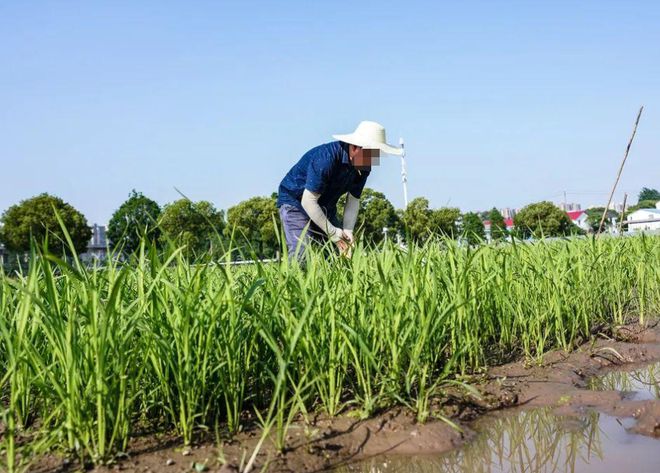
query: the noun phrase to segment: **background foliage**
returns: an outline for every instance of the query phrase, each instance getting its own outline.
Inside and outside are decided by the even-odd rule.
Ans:
[[[140,242],[143,236],[150,241],[157,241],[160,236],[160,230],[157,225],[161,212],[160,206],[156,202],[133,189],[126,201],[115,211],[108,224],[107,235],[112,248],[121,248],[123,252],[129,254],[135,252],[139,247]]]
[[[253,250],[257,256],[273,257],[279,249],[278,235],[280,226],[280,221],[275,199],[272,195],[271,197],[254,197],[242,202],[227,211],[227,225],[225,231],[227,237],[238,243],[242,247],[244,254],[248,254]]]
[[[566,213],[551,202],[547,201],[531,204],[521,209],[514,217],[514,223],[516,234],[522,238],[536,237],[537,238],[563,236],[578,233],[580,232],[579,228],[575,226]]]
[[[220,244],[219,238],[223,233],[225,227],[224,212],[216,210],[212,203],[205,201],[194,202],[184,198],[169,204],[165,205],[160,219],[161,239],[170,241],[176,245],[186,247],[185,254],[190,257],[201,254],[212,249],[213,243]]]
[[[23,201],[11,207],[4,212],[1,219],[0,239],[6,246],[8,250],[16,252],[27,252],[30,248],[30,243],[32,236],[40,245],[48,235],[48,246],[50,251],[60,255],[67,246],[61,226],[57,219],[56,211],[69,233],[77,252],[84,252],[91,237],[92,233],[84,216],[72,206],[57,197],[45,193]]]

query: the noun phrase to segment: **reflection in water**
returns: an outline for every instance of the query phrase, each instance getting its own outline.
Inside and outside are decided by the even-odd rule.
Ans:
[[[628,398],[634,400],[647,400],[660,399],[660,363],[656,363],[643,368],[631,371],[613,371],[601,377],[593,379],[590,384],[590,388],[594,390],[615,390],[630,393]]]
[[[616,418],[594,412],[578,417],[554,416],[549,409],[537,409],[522,412],[514,416],[483,420],[475,426],[480,435],[462,448],[444,455],[407,457],[379,457],[345,468],[344,472],[385,473],[476,472],[480,473],[511,472],[599,472],[617,471],[658,472],[660,463],[660,443],[656,440],[626,433],[626,423]]]
[[[466,447],[441,458],[440,466],[447,471],[473,471],[478,472],[511,471],[528,471],[559,472],[570,471],[578,458],[587,462],[592,458],[602,459],[603,455],[598,426],[598,413],[594,412],[579,418],[557,418],[547,409],[522,412],[517,416],[498,419],[481,435],[472,443]]]

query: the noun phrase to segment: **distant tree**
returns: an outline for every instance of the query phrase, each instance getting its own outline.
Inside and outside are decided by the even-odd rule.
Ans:
[[[484,224],[479,214],[472,212],[467,212],[462,217],[462,234],[467,240],[469,244],[474,245],[482,242],[485,238],[485,231]]]
[[[144,237],[157,244],[160,234],[160,230],[157,225],[161,212],[160,206],[154,201],[140,193],[133,190],[126,201],[114,212],[108,225],[107,236],[113,249],[121,247],[125,253],[129,254],[134,252],[139,248],[141,239]]]
[[[433,234],[454,238],[458,237],[458,232],[457,223],[460,217],[460,210],[457,208],[444,207],[432,210],[430,218],[430,228]]]
[[[626,209],[626,215],[627,215],[637,210],[642,209],[655,209],[657,201],[652,199],[653,200],[644,200],[640,201],[635,205],[631,206]]]
[[[410,201],[402,214],[402,221],[405,231],[409,238],[416,242],[423,242],[431,235],[431,220],[432,212],[429,208],[429,202],[427,198],[419,197]]]
[[[404,209],[396,209],[395,212],[396,213],[399,230],[403,231],[404,230],[403,226],[404,226],[403,222],[404,214]]]
[[[359,236],[366,242],[372,244],[377,244],[383,241],[384,237],[383,228],[387,228],[390,236],[394,236],[400,227],[400,220],[394,207],[384,194],[369,188],[364,188],[360,200],[360,208],[356,225],[356,229]],[[345,203],[345,196],[343,196],[338,203],[338,215],[343,215]]]
[[[552,202],[544,201],[528,205],[519,211],[514,218],[515,233],[521,237],[526,238],[531,236],[536,238],[562,236],[575,233],[579,233],[579,228],[575,226],[566,212],[557,207]]]
[[[585,210],[585,212],[587,215],[587,221],[592,231],[597,232],[605,207],[596,207]],[[611,209],[607,211],[605,223],[604,226],[611,225],[613,219],[619,217],[619,213]]]
[[[184,198],[169,204],[165,205],[160,220],[161,240],[169,240],[178,245],[185,245],[187,256],[199,255],[209,250],[212,246],[212,242],[217,241],[218,235],[222,235],[225,228],[224,213],[215,209],[212,203],[205,201],[193,202]]]
[[[76,252],[81,253],[85,252],[91,237],[92,232],[85,217],[75,208],[58,197],[44,193],[35,197],[24,200],[6,210],[0,219],[2,228],[0,235],[0,239],[11,252],[24,252],[29,250],[32,237],[40,245],[47,237],[49,251],[56,254],[61,254],[69,249],[59,222],[56,215],[59,215],[71,239]]]
[[[643,201],[653,201],[655,202],[660,201],[660,191],[645,187],[640,191],[638,198],[638,203],[641,203]]]
[[[497,208],[493,207],[488,214],[488,219],[490,222],[490,232],[492,240],[499,240],[507,238],[508,234],[505,219]]]
[[[227,213],[227,225],[224,233],[229,237],[234,237],[234,243],[240,243],[247,252],[254,250],[259,257],[273,257],[279,249],[277,234],[279,227],[279,218],[275,199],[271,197],[253,197],[230,208]]]
[[[482,222],[488,220],[489,220],[490,211],[488,210],[484,211],[481,211],[477,212],[477,213],[482,221]]]

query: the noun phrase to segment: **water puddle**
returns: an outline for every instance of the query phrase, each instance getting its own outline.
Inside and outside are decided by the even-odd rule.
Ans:
[[[645,400],[655,400],[660,399],[660,363],[656,363],[641,368],[630,371],[613,371],[601,377],[592,379],[589,386],[593,390],[614,390],[623,392],[626,399],[638,401]]]
[[[476,424],[475,428],[480,432],[474,440],[457,450],[440,455],[407,457],[392,457],[382,456],[343,468],[342,472],[375,473],[489,472],[615,472],[628,471],[657,473],[660,469],[660,441],[650,438],[629,433],[625,430],[634,423],[634,419],[621,419],[592,411],[580,416],[555,416],[549,407],[521,412],[513,416],[485,419]]]
[[[344,467],[341,472],[372,473],[393,473],[468,472],[486,473],[505,472],[543,473],[548,472],[613,472],[628,471],[656,473],[660,471],[660,441],[649,437],[633,434],[627,431],[636,421],[631,418],[618,418],[590,410],[579,416],[556,416],[549,407],[524,411],[505,417],[487,417],[477,422],[473,427],[478,433],[475,439],[457,450],[439,455],[401,456],[395,457],[381,456],[356,464]],[[630,371],[614,371],[591,381],[589,388],[593,390],[615,390],[623,392],[627,400],[660,400],[660,362]]]

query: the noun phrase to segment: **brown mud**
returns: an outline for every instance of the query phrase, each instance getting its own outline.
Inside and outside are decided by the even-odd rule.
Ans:
[[[474,437],[474,421],[487,414],[510,409],[550,408],[557,415],[576,415],[588,408],[616,417],[629,417],[636,420],[628,431],[652,437],[660,438],[660,399],[635,400],[616,390],[590,389],[590,380],[613,370],[627,370],[660,360],[660,326],[656,323],[644,328],[632,323],[606,335],[601,334],[570,353],[555,351],[546,354],[540,364],[523,360],[492,368],[485,374],[469,380],[482,395],[477,399],[460,392],[448,393],[434,404],[434,410],[461,427],[460,432],[442,420],[433,420],[419,425],[411,412],[403,408],[393,408],[365,421],[348,416],[332,419],[317,417],[307,424],[299,423],[290,427],[286,454],[277,454],[269,443],[260,450],[253,471],[261,471],[265,465],[268,471],[279,472],[328,471],[360,460],[383,455],[416,455],[435,454],[455,449]],[[93,469],[97,473],[115,471],[135,472],[236,471],[247,462],[258,441],[259,431],[249,431],[221,444],[203,441],[185,450],[178,439],[171,435],[147,433],[132,440],[126,456],[118,459],[115,464]],[[77,471],[81,466],[64,462],[61,458],[50,456],[36,463],[30,471],[47,473]]]

